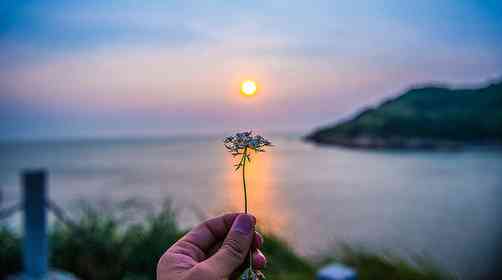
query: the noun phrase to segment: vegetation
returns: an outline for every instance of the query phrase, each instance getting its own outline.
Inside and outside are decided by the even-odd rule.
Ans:
[[[174,243],[185,232],[178,227],[175,215],[168,203],[161,212],[149,215],[144,223],[125,223],[119,218],[109,213],[104,213],[94,208],[87,208],[75,227],[58,223],[52,227],[50,234],[50,243],[52,255],[50,262],[52,266],[73,273],[81,279],[154,279],[156,263],[165,249]],[[346,248],[343,254],[337,253],[337,257],[325,259],[319,262],[310,262],[294,253],[285,242],[271,235],[266,235],[263,250],[270,262],[264,272],[269,280],[286,280],[314,279],[315,272],[322,265],[332,261],[342,262],[356,268],[359,274],[359,279],[447,279],[452,277],[441,273],[432,266],[412,264],[398,258],[368,253],[361,250]],[[20,238],[14,231],[3,228],[0,233],[0,279],[21,270]]]
[[[358,279],[385,279],[389,280],[408,279],[454,279],[453,275],[448,274],[444,272],[436,265],[423,257],[416,257],[411,261],[406,261],[395,255],[388,253],[382,253],[378,254],[368,251],[363,248],[355,248],[345,245],[340,247],[339,251],[335,254],[336,257],[324,259],[324,262],[340,262],[355,268],[358,272]]]
[[[502,81],[480,89],[451,89],[443,87],[427,87],[411,89],[402,95],[387,101],[377,107],[364,110],[353,119],[320,129],[309,135],[307,139],[315,142],[327,144],[336,144],[352,146],[399,147],[429,146],[433,147],[438,143],[442,145],[454,143],[458,145],[465,143],[485,144],[502,143]]]
[[[21,247],[20,237],[16,234],[4,228],[0,228],[0,279],[5,279],[7,275],[8,275],[21,271]]]

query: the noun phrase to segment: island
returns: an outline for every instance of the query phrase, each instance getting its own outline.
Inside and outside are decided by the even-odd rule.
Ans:
[[[478,88],[453,89],[445,86],[430,86],[413,88],[398,96],[387,100],[373,108],[366,108],[352,118],[329,126],[318,129],[305,137],[306,140],[319,144],[347,146],[346,147],[379,149],[380,148],[413,149],[456,149],[471,145],[502,145],[502,81]]]

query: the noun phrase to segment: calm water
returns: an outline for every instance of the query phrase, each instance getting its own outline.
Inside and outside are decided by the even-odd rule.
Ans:
[[[469,277],[478,276],[495,264],[495,257],[499,251],[496,247],[502,237],[501,217],[502,209],[502,152],[494,150],[472,150],[458,153],[438,152],[377,152],[317,147],[292,138],[274,137],[275,148],[254,158],[249,173],[250,197],[250,209],[257,216],[262,227],[287,239],[300,254],[313,255],[325,252],[343,242],[362,245],[375,249],[396,251],[403,255],[422,254],[429,256],[450,270]],[[242,208],[242,193],[239,174],[233,172],[231,156],[226,152],[218,139],[173,138],[168,140],[148,141],[94,141],[10,144],[0,144],[0,184],[3,194],[2,206],[20,200],[18,173],[24,167],[46,167],[50,172],[50,197],[69,211],[74,210],[74,202],[81,199],[92,201],[121,201],[135,197],[158,207],[167,196],[173,199],[183,225],[188,226],[197,222],[197,213],[201,211],[210,215]]]

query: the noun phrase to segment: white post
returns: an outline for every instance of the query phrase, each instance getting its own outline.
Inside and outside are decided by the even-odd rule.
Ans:
[[[46,279],[48,271],[48,247],[46,203],[47,197],[47,173],[43,170],[30,170],[24,172],[22,176],[23,189],[24,217],[24,229],[23,256],[24,274],[26,279]]]

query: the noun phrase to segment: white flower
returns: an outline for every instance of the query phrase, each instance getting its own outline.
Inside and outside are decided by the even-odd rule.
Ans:
[[[272,143],[270,141],[259,135],[255,135],[250,131],[248,132],[243,132],[237,133],[233,136],[226,137],[223,142],[225,146],[234,156],[242,154],[244,150],[248,148],[253,150],[257,152],[265,152],[264,147],[267,146],[272,146]]]

